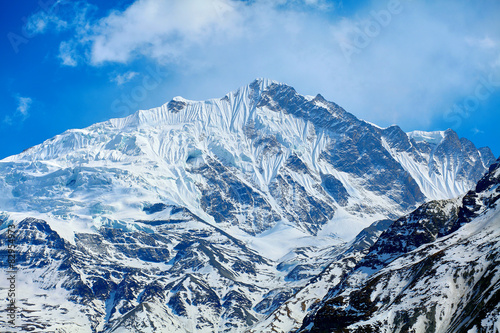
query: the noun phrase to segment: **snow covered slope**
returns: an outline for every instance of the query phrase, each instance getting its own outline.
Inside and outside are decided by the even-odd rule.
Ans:
[[[414,131],[407,134],[407,139],[396,126],[386,129],[387,135],[383,138],[386,146],[393,156],[410,174],[416,181],[427,198],[432,199],[448,199],[456,197],[464,193],[474,185],[473,179],[478,179],[483,175],[485,170],[494,160],[490,150],[486,148],[477,149],[470,141],[464,138],[459,138],[455,132],[449,129],[445,131],[431,132]]]
[[[324,269],[318,274],[309,280],[307,284],[296,292],[265,318],[253,326],[248,332],[252,333],[267,332],[293,332],[300,328],[305,317],[327,294],[331,288],[341,283],[346,277],[366,255],[369,249],[376,241],[380,235],[393,221],[388,220],[383,220],[375,223],[365,229],[350,243],[340,247],[335,255],[331,255],[326,258],[327,265],[323,265]],[[312,266],[316,266],[314,260],[308,259],[308,265]],[[299,264],[294,270],[304,267]]]

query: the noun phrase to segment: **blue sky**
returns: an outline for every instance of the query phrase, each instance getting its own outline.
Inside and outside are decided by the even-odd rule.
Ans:
[[[496,135],[500,121],[500,2],[493,0],[424,1],[408,0],[370,1],[278,0],[160,0],[72,1],[41,0],[37,1],[2,1],[0,13],[0,70],[0,158],[15,154],[71,128],[82,128],[110,118],[122,117],[141,109],[156,107],[179,95],[189,99],[200,100],[219,97],[259,77],[271,78],[294,86],[299,93],[313,95],[320,93],[358,117],[383,126],[398,124],[405,130],[443,130],[450,127],[479,146],[489,146],[496,156],[500,155],[500,141]]]

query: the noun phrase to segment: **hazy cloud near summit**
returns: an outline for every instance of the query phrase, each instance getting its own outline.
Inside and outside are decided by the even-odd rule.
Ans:
[[[230,0],[189,0],[177,1],[137,0],[125,9],[112,11],[107,16],[95,19],[80,19],[74,22],[75,38],[61,42],[60,57],[63,64],[76,67],[78,58],[92,66],[104,66],[111,63],[129,64],[138,59],[146,59],[157,63],[187,78],[197,77],[189,86],[196,84],[207,94],[217,94],[214,87],[236,87],[255,77],[268,77],[291,85],[304,94],[321,93],[356,115],[382,125],[396,123],[409,127],[426,127],[453,105],[473,93],[480,78],[499,71],[500,57],[500,25],[497,15],[500,11],[500,2],[486,1],[479,6],[469,1],[441,1],[437,4],[405,0],[373,1],[348,11],[341,2],[314,0],[295,1],[267,0],[242,1]],[[40,31],[45,31],[51,26],[61,28],[68,20],[52,18],[53,25],[37,22]]]

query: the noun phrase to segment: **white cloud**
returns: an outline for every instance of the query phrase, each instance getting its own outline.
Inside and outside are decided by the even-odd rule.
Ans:
[[[472,131],[474,135],[480,134],[484,134],[485,133],[484,131],[479,129],[476,127],[472,128],[471,131]]]
[[[305,4],[310,6],[314,6],[322,10],[333,9],[335,6],[334,2],[326,0],[304,0]]]
[[[59,57],[60,58],[63,65],[71,67],[74,67],[78,65],[78,63],[76,59],[77,56],[75,52],[75,48],[73,47],[71,42],[64,42],[64,41],[60,43],[58,58]]]
[[[494,60],[493,61],[492,67],[496,70],[500,69],[500,53],[497,58]]]
[[[49,28],[59,31],[66,29],[68,26],[68,22],[67,22],[53,12],[51,11],[41,10],[30,16],[26,24],[25,30],[34,36],[36,35],[45,33]]]
[[[38,1],[38,10],[26,19],[23,33],[31,38],[37,35],[52,32],[59,33],[69,31],[74,32],[75,39],[85,43],[89,27],[92,24],[89,18],[96,11],[97,7],[83,0],[76,1],[56,0]]]
[[[3,120],[3,123],[10,126],[13,125],[13,120],[11,116],[7,115],[6,115]]]
[[[27,118],[29,115],[29,109],[31,106],[32,102],[33,102],[31,98],[27,97],[19,97],[21,96],[17,97],[18,103],[17,112],[22,116],[23,120]]]
[[[495,48],[499,44],[497,42],[492,39],[488,36],[486,36],[482,38],[472,37],[466,37],[465,40],[468,44],[474,47],[478,47],[482,48],[487,49]]]
[[[17,103],[17,107],[15,112],[11,115],[6,115],[3,120],[3,124],[4,123],[8,125],[13,125],[16,123],[21,123],[25,121],[30,115],[29,111],[33,102],[33,100],[29,97],[24,97],[17,95],[16,97]]]
[[[118,74],[111,79],[111,81],[115,82],[119,85],[123,85],[123,84],[128,82],[138,75],[139,74],[138,72],[130,71],[122,74]]]
[[[171,61],[182,56],[190,47],[205,43],[213,37],[232,33],[239,15],[235,7],[242,6],[233,1],[227,0],[194,0],[174,1],[138,0],[122,12],[114,12],[100,21],[94,28],[92,36],[91,58],[92,64],[99,64],[105,62],[126,62],[138,54]]]
[[[397,123],[408,129],[425,128],[437,117],[442,119],[445,110],[468,95],[473,94],[479,77],[490,72],[493,66],[500,66],[500,22],[496,14],[500,9],[500,3],[460,1],[423,2],[400,0],[367,1],[357,5],[353,15],[340,16],[335,11],[342,3],[319,0],[258,0],[248,1],[226,0],[137,0],[125,9],[115,11],[96,21],[89,20],[85,14],[79,13],[74,38],[61,44],[60,57],[67,65],[83,63],[82,59],[95,66],[102,66],[107,63],[121,63],[132,64],[138,59],[156,62],[179,74],[185,80],[184,93],[194,98],[213,97],[222,92],[257,77],[267,77],[291,84],[300,92],[307,94],[321,93],[356,115],[381,125]],[[347,58],[345,45],[356,46]],[[399,3],[399,9],[391,12],[393,3]],[[127,80],[124,76],[115,80],[119,84]],[[140,71],[139,67],[132,66],[129,70]],[[388,10],[391,18],[382,17]]]

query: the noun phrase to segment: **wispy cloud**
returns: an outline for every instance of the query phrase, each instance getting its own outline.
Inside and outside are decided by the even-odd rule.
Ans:
[[[3,120],[3,124],[4,123],[8,125],[13,125],[23,123],[30,115],[29,111],[33,102],[33,100],[29,97],[24,97],[17,95],[16,97],[17,103],[17,107],[15,111],[10,115],[6,115]]]
[[[139,74],[138,72],[130,71],[127,72],[122,74],[118,74],[110,79],[112,80],[110,81],[117,83],[117,85],[122,85],[130,81]]]
[[[498,43],[494,40],[488,36],[485,36],[481,38],[473,37],[466,37],[465,39],[468,44],[474,47],[477,47],[485,49],[489,49],[494,48],[498,46]]]
[[[76,59],[77,57],[74,47],[72,47],[72,43],[63,41],[60,44],[58,57],[60,58],[62,65],[72,67],[74,67],[78,65],[78,63]]]
[[[471,131],[472,131],[474,135],[480,134],[484,134],[485,133],[484,131],[479,129],[476,127],[472,128]]]
[[[68,28],[68,22],[62,19],[61,16],[56,14],[56,9],[60,1],[58,1],[48,8],[40,8],[40,10],[30,16],[26,23],[25,28],[27,32],[33,36],[45,33],[48,29],[59,31],[63,30]]]
[[[31,98],[27,97],[19,97],[21,96],[17,97],[18,101],[18,103],[17,112],[21,115],[23,119],[26,119],[29,115],[28,111],[31,106],[32,102],[33,102]]]

